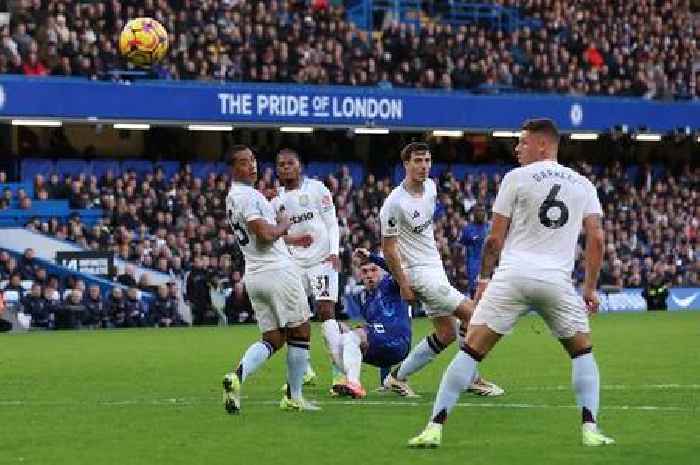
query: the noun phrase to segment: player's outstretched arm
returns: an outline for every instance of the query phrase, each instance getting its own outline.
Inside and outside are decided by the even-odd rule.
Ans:
[[[248,228],[258,239],[264,242],[273,242],[286,234],[290,226],[290,222],[286,216],[281,216],[277,224],[272,224],[261,218],[251,220],[247,222]]]
[[[383,269],[386,273],[392,274],[387,264],[386,260],[378,255],[370,253],[367,249],[363,248],[359,248],[354,251],[354,254],[364,260],[368,260]]]
[[[583,297],[589,312],[593,313],[597,311],[598,303],[598,299],[596,293],[597,284],[602,264],[604,249],[604,232],[601,225],[600,215],[596,214],[592,214],[585,217],[583,221],[584,230],[586,238],[585,255],[585,274],[583,292]]]

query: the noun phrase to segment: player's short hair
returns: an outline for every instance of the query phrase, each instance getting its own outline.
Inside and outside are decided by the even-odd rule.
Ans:
[[[409,161],[414,153],[426,152],[430,154],[430,148],[427,143],[421,142],[412,142],[405,146],[401,151],[400,155],[402,161]]]
[[[276,159],[277,159],[282,155],[289,155],[295,157],[300,164],[302,162],[301,157],[297,151],[291,148],[282,148],[278,153]]]
[[[249,146],[242,144],[236,144],[231,147],[228,152],[226,159],[227,165],[231,165],[235,163],[237,154],[246,150],[253,150]]]
[[[548,137],[558,145],[560,137],[559,131],[554,120],[547,118],[536,118],[534,119],[530,119],[524,122],[521,129],[526,130],[532,133],[536,133],[544,135]]]

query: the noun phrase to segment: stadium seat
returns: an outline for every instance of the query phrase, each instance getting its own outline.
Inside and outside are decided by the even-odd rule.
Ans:
[[[33,182],[36,175],[39,174],[47,177],[56,171],[54,161],[50,159],[34,158],[24,158],[21,162],[20,168],[21,172],[21,179],[26,182]]]
[[[126,171],[131,170],[135,171],[138,176],[141,177],[145,175],[153,172],[153,163],[148,160],[131,159],[122,161],[121,166],[122,173]]]
[[[92,163],[92,174],[96,175],[99,178],[103,176],[110,170],[114,173],[115,177],[121,174],[120,166],[118,160],[94,160]]]
[[[63,177],[70,175],[73,176],[77,176],[83,173],[89,176],[92,170],[91,163],[85,160],[79,159],[60,159],[56,161],[55,168],[58,173]]]

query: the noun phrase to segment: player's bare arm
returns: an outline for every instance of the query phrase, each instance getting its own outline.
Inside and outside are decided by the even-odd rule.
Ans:
[[[604,249],[604,232],[602,228],[600,216],[596,214],[585,216],[583,223],[586,238],[585,255],[585,276],[583,290],[583,297],[589,313],[593,313],[597,312],[599,303],[596,290],[598,279],[602,264]]]
[[[252,220],[247,223],[249,231],[256,235],[259,240],[267,242],[273,242],[286,234],[291,224],[286,216],[282,215],[278,220],[278,224],[272,224],[261,218]]]
[[[400,288],[402,299],[410,303],[415,301],[416,297],[410,285],[409,280],[402,267],[400,255],[398,250],[397,237],[385,237],[382,238],[382,248],[384,252],[385,259],[393,277],[396,281]]]
[[[499,260],[501,252],[503,248],[510,223],[509,217],[494,212],[491,229],[484,243],[481,265],[479,276],[479,282],[476,291],[474,300],[478,301],[483,293],[490,279]]]

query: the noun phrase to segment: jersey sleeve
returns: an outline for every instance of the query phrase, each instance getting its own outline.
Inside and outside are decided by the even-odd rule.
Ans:
[[[517,181],[513,171],[511,171],[504,176],[492,208],[493,213],[497,213],[511,219],[515,205],[517,189]]]
[[[254,194],[250,196],[245,200],[243,205],[241,205],[242,209],[242,214],[246,222],[247,222],[259,219],[264,219],[263,204],[266,201],[259,192],[253,190]]]
[[[589,183],[588,188],[588,192],[586,204],[584,208],[583,215],[584,218],[590,215],[603,215],[602,207],[601,206],[596,189],[593,185]]]
[[[324,214],[332,212],[335,217],[335,208],[331,194],[327,187],[322,183],[319,182],[317,191],[318,201],[318,208],[321,213]]]
[[[329,243],[329,253],[332,255],[338,255],[339,251],[340,233],[337,219],[336,212],[331,193],[321,182],[318,191],[318,208],[328,233]]]
[[[399,211],[398,206],[390,196],[380,210],[380,220],[382,237],[394,237],[399,235],[399,230],[398,226],[399,220]]]

